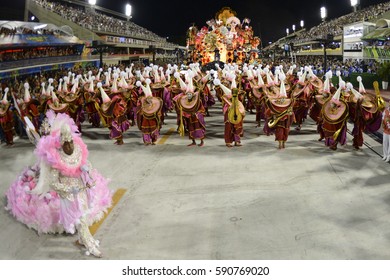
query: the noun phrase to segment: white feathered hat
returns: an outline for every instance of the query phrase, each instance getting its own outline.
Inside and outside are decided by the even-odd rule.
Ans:
[[[285,86],[284,82],[286,78],[286,75],[284,73],[280,73],[279,75],[280,83],[280,91],[279,93],[280,97],[287,97],[286,89]]]
[[[223,91],[228,98],[232,97],[232,93],[231,89],[227,88],[226,86],[222,84],[220,80],[217,77],[213,82],[215,86],[220,86]]]
[[[366,93],[366,91],[362,81],[362,77],[360,75],[359,77],[358,75],[357,80],[359,83],[359,92],[363,94],[364,93]]]
[[[152,96],[152,92],[150,86],[151,80],[148,78],[145,80],[146,86],[142,85],[142,82],[141,81],[137,81],[136,84],[137,87],[141,87],[143,92],[146,98],[147,97]]]
[[[30,87],[28,83],[26,82],[24,85],[25,92],[24,97],[24,102],[27,103],[31,101],[31,96],[29,92],[29,87]]]
[[[180,74],[179,72],[175,72],[174,77],[179,80],[180,87],[182,91],[186,91],[187,90],[187,86],[183,80],[181,79]]]
[[[1,102],[1,103],[5,105],[9,104],[8,103],[7,94],[9,90],[8,86],[6,89],[5,87],[4,94],[3,98]]]
[[[103,103],[107,103],[111,101],[111,100],[104,90],[102,86],[102,83],[100,82],[96,84],[98,85],[97,86],[100,91]]]
[[[323,91],[329,93],[330,93],[330,80],[332,77],[332,71],[330,70],[325,74],[326,80],[325,78],[324,84]]]

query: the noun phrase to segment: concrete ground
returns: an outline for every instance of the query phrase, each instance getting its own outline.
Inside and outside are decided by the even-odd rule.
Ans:
[[[116,146],[108,137],[108,129],[93,129],[86,123],[83,128],[83,138],[90,150],[90,161],[103,175],[111,179],[110,187],[114,192],[124,188],[124,194],[94,234],[100,241],[104,259],[122,260],[131,259],[147,260],[152,259],[166,260],[265,259],[274,260],[343,259],[390,259],[390,182],[389,164],[381,161],[382,145],[365,135],[366,145],[359,152],[352,148],[350,135],[347,145],[335,151],[327,149],[323,142],[319,142],[315,124],[309,118],[300,132],[292,130],[285,150],[278,150],[273,136],[265,136],[261,128],[255,128],[255,116],[249,114],[245,117],[243,146],[229,149],[225,146],[223,138],[224,127],[220,104],[216,104],[207,118],[207,136],[204,147],[187,147],[189,140],[176,134],[175,113],[170,113],[162,130],[162,139],[158,145],[145,147],[142,143],[141,134],[135,126],[126,133],[123,146]],[[0,259],[90,259],[74,243],[76,236],[68,235],[39,235],[16,220],[2,207],[0,211]],[[0,147],[0,163],[2,206],[6,205],[5,192],[25,166],[34,163],[33,146],[27,140],[17,139],[14,148]]]

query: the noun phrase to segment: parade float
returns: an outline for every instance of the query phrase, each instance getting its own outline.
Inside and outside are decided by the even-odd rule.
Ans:
[[[258,46],[261,40],[257,37],[253,36],[253,31],[248,18],[244,18],[242,21],[236,16],[236,12],[227,7],[223,7],[216,15],[214,19],[207,21],[207,25],[199,29],[194,25],[190,27],[187,33],[187,48],[190,60],[201,63],[203,65],[216,61],[220,61],[226,63],[236,63],[241,64],[245,62],[253,62],[258,56]]]

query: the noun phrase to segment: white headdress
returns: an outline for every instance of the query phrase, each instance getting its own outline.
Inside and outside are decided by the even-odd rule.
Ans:
[[[299,83],[303,84],[305,82],[307,73],[308,72],[308,68],[307,65],[304,69],[303,71],[302,69],[302,74],[299,78]]]
[[[63,92],[67,92],[68,88],[67,84],[68,85],[69,78],[66,76],[62,79],[64,79],[63,88]]]
[[[263,80],[262,75],[261,71],[262,72],[261,68],[258,68],[257,71],[258,82],[258,86],[260,87],[264,85],[264,81]]]
[[[341,71],[339,70],[336,71],[336,76],[338,76],[339,80],[339,84],[340,86],[341,82],[343,82],[343,80],[341,76]]]
[[[104,69],[100,68],[97,75],[96,80],[99,81],[100,81],[100,76],[103,71],[103,70]]]
[[[166,82],[166,79],[164,74],[163,67],[159,67],[160,75],[160,81],[162,82]]]
[[[54,79],[53,78],[49,78],[48,81],[47,91],[49,91],[49,87],[51,87],[52,83],[53,85]]]
[[[65,123],[63,124],[62,124],[60,133],[61,145],[62,145],[66,142],[71,142],[73,139],[71,129],[69,125],[70,124]]]
[[[41,84],[41,90],[42,88],[41,95],[46,95],[45,83],[43,81]]]
[[[97,85],[97,86],[100,91],[103,103],[107,103],[111,101],[111,100],[104,90],[102,86],[102,84],[100,81]]]
[[[79,79],[81,79],[81,75],[78,75],[74,82],[73,87],[72,85],[71,93],[76,93],[77,87],[78,89]]]
[[[7,95],[7,94],[9,90],[8,86],[6,89],[5,87],[4,94],[3,98],[1,102],[3,103],[1,104],[7,105],[8,104]]]
[[[122,71],[121,74],[121,79],[119,83],[119,86],[123,88],[128,88],[128,85],[125,79],[126,73],[127,72]]]
[[[28,83],[26,82],[24,85],[25,92],[24,97],[24,103],[25,101],[27,103],[31,101],[31,96],[29,92],[29,87],[30,87]]]
[[[92,76],[89,80],[90,82],[88,91],[90,92],[94,92],[94,84],[95,76]]]
[[[187,74],[188,76],[188,82],[187,91],[190,92],[194,92],[195,90],[193,84],[193,77],[194,77],[196,73],[191,70],[188,70]]]
[[[174,77],[179,80],[180,87],[182,91],[186,91],[187,90],[187,86],[183,80],[182,80],[179,72],[175,72]]]
[[[110,85],[110,77],[109,72],[104,72],[105,78],[105,85],[108,86]]]
[[[50,86],[48,89],[48,93],[52,92],[51,93],[53,103],[54,102],[58,102],[59,100],[55,93],[53,92],[55,91],[51,89],[54,87]]]
[[[280,97],[287,97],[286,89],[285,87],[284,80],[286,79],[286,75],[284,73],[280,73],[282,74],[279,74],[280,84]]]
[[[236,77],[236,75],[232,73],[233,74],[230,74],[231,85],[231,89],[236,88],[237,88]]]
[[[343,80],[341,83],[340,81],[339,87],[334,95],[333,94],[332,100],[336,102],[334,103],[339,103],[340,95],[341,97],[341,92],[342,88],[346,87],[345,86],[345,82]]]
[[[326,78],[324,82],[324,86],[323,91],[329,93],[330,93],[330,80],[332,77],[332,72],[330,69],[325,75]]]
[[[214,81],[213,82],[215,86],[220,86],[223,91],[227,97],[228,95],[229,99],[232,95],[232,93],[231,89],[228,88],[224,85],[223,85],[219,79],[214,79]]]
[[[274,84],[278,85],[276,84],[279,84],[279,75],[281,74],[280,70],[278,66],[275,67],[274,83]]]
[[[111,89],[111,92],[118,92],[117,84],[118,74],[115,72],[113,75],[113,81]]]
[[[271,77],[269,68],[267,67],[265,67],[264,72],[266,73],[267,83],[269,85],[273,85],[274,83]]]
[[[357,80],[359,83],[359,92],[362,93],[366,93],[366,91],[362,81],[362,77],[360,75],[359,77],[358,75]]]
[[[152,96],[152,92],[150,86],[151,80],[148,78],[145,80],[146,86],[143,86],[141,82],[139,81],[136,82],[136,86],[139,87],[141,87],[144,93],[145,97],[149,97],[149,96],[151,97]]]
[[[153,68],[154,83],[160,83],[161,81],[161,79],[158,73],[158,65],[154,65]]]
[[[354,89],[352,84],[348,82],[347,85],[347,90],[351,91],[357,99],[362,98],[363,96],[363,95],[359,93],[359,92]]]
[[[132,74],[132,69],[134,65],[133,62],[130,66],[130,68],[127,68],[129,69],[125,71],[128,73],[128,78],[130,78],[134,77],[133,72]]]
[[[60,78],[57,90],[59,93],[62,89],[62,84],[63,80],[64,79]]]

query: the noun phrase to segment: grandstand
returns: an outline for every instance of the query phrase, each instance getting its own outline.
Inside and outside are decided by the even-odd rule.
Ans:
[[[144,54],[149,53],[153,50],[162,50],[169,54],[178,49],[184,49],[183,47],[169,42],[164,38],[138,25],[131,21],[124,19],[126,16],[116,12],[97,6],[92,10],[87,3],[79,1],[62,1],[52,2],[44,0],[34,0],[32,1],[27,1],[26,10],[37,18],[42,22],[49,22],[60,26],[65,25],[69,26],[73,29],[76,36],[87,43],[92,44],[92,41],[101,41],[111,46],[110,52],[114,54],[121,54],[125,53],[129,54],[140,53]]]
[[[152,61],[158,63],[177,63],[184,58],[185,47],[169,42],[164,38],[128,20],[125,15],[97,6],[92,9],[87,3],[77,0],[57,1],[34,0],[25,2],[25,22],[11,21],[0,21],[0,77],[5,78],[13,76],[35,73],[60,67],[69,68],[76,64],[81,65],[91,64],[97,66],[102,63],[103,57],[106,64],[114,64],[136,62],[147,62]],[[35,22],[30,22],[33,16]]]
[[[387,45],[388,37],[380,36],[367,37],[375,28],[375,23],[381,19],[390,19],[390,1],[370,6],[328,21],[324,21],[308,30],[304,29],[300,30],[281,38],[275,42],[264,48],[265,52],[283,55],[282,49],[287,45],[293,48],[295,56],[300,56],[315,55],[320,56],[324,55],[323,47],[325,42],[327,47],[326,50],[327,55],[332,56],[339,57],[345,61],[347,59],[377,59],[386,60],[390,59],[386,51],[380,51]]]
[[[72,29],[66,26],[59,27],[53,24],[44,24],[36,22],[4,21],[0,21],[0,78],[3,78],[18,75],[40,72],[44,69],[49,69],[56,66],[81,62],[84,46],[84,42],[73,35]],[[83,63],[93,62],[93,60],[87,60]]]

